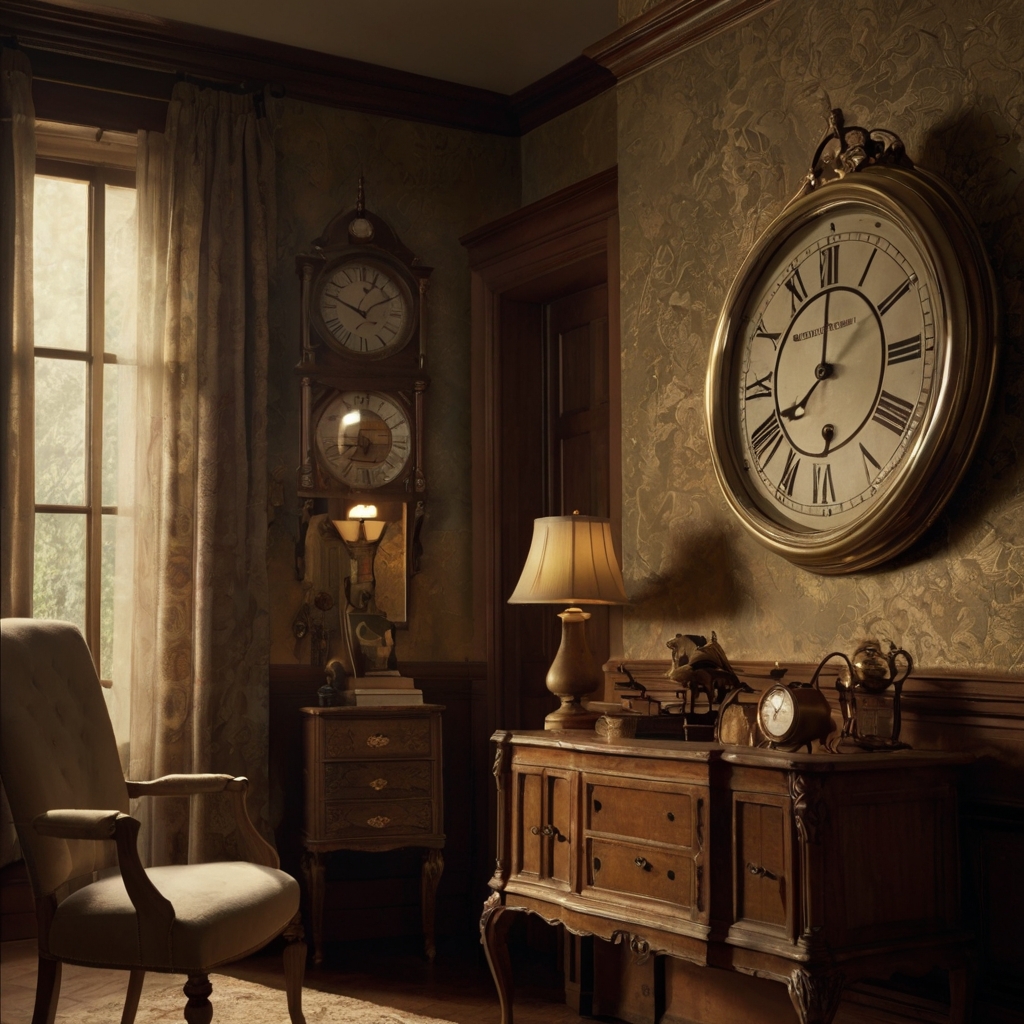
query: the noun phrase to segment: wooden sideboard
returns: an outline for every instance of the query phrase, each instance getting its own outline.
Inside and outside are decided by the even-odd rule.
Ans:
[[[421,907],[426,956],[435,958],[434,918],[437,887],[443,870],[442,849],[444,845],[442,787],[441,722],[442,706],[425,704],[399,707],[303,707],[305,739],[304,793],[305,802],[304,869],[309,895],[315,964],[323,961],[323,909],[325,890],[325,854],[339,850],[379,852],[406,847],[422,848]]]
[[[959,890],[957,774],[970,755],[923,752],[806,754],[634,738],[607,742],[587,733],[497,732],[494,771],[498,787],[498,847],[496,867],[481,921],[482,938],[500,999],[502,1024],[512,1024],[512,983],[506,936],[515,912],[533,913],[574,933],[627,943],[638,964],[658,954],[785,983],[801,1024],[830,1024],[845,985],[863,977],[886,978],[896,972],[921,973],[936,967],[950,971],[951,1022],[965,1019],[970,940],[962,925]]]

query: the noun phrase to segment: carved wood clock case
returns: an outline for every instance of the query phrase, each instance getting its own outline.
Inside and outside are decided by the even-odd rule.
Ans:
[[[356,208],[333,218],[309,252],[296,257],[301,286],[300,361],[296,369],[301,385],[301,445],[298,488],[299,498],[335,498],[346,504],[342,517],[352,505],[402,503],[407,511],[407,536],[411,544],[420,520],[427,487],[423,464],[424,396],[429,380],[426,371],[426,294],[431,268],[423,266],[383,219],[364,208],[362,182]]]

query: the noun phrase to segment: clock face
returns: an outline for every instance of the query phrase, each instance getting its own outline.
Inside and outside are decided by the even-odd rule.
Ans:
[[[757,503],[778,521],[813,530],[848,524],[867,514],[910,449],[931,402],[941,339],[936,336],[934,297],[937,291],[929,259],[892,218],[866,205],[852,204],[813,218],[783,242],[760,275],[743,310],[733,382],[733,427]]]
[[[370,391],[349,391],[337,394],[326,405],[317,422],[315,433],[316,450],[326,471],[335,479],[355,489],[375,489],[391,483],[400,477],[409,464],[412,453],[411,420],[399,400],[380,392]]]
[[[792,728],[795,718],[795,705],[792,693],[786,686],[775,686],[766,692],[759,703],[759,716],[761,728],[766,737],[774,741],[782,739]]]
[[[978,440],[993,391],[996,362],[996,309],[993,279],[976,231],[955,195],[931,175],[899,168],[870,168],[792,202],[757,242],[728,293],[719,321],[709,365],[705,397],[708,431],[716,472],[727,501],[746,528],[763,544],[799,565],[825,573],[849,572],[875,565],[907,546],[932,522],[963,475]]]
[[[362,257],[348,257],[325,270],[316,291],[315,308],[329,343],[337,350],[346,355],[369,359],[376,359],[392,355],[403,348],[410,338],[413,328],[413,302],[411,290],[403,278],[384,262]]]

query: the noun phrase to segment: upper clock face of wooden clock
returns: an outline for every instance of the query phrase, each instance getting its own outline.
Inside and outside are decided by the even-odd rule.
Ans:
[[[404,279],[384,262],[362,257],[349,257],[328,269],[321,278],[315,297],[315,308],[330,344],[343,354],[359,358],[376,359],[390,356],[403,348],[410,338],[414,325],[412,292]]]

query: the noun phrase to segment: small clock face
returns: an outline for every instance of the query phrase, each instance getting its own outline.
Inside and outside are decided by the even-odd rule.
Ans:
[[[810,529],[848,524],[864,515],[882,492],[885,482],[904,458],[932,397],[937,345],[933,299],[936,289],[928,260],[897,223],[877,210],[854,205],[812,219],[782,245],[761,275],[744,308],[740,358],[736,362],[734,425],[749,479],[762,506],[774,517]]]
[[[362,257],[349,257],[327,269],[317,288],[315,306],[329,342],[334,348],[346,355],[369,359],[383,358],[401,350],[409,340],[413,327],[413,298],[409,286],[396,271],[383,262]]]
[[[878,564],[916,539],[936,516],[963,474],[979,438],[994,387],[996,322],[994,282],[975,230],[955,196],[935,177],[899,168],[873,168],[805,196],[788,206],[755,244],[727,295],[719,321],[708,371],[705,400],[708,430],[716,474],[732,511],[759,541],[797,564],[825,573],[851,572]]]
[[[786,686],[774,686],[764,694],[759,705],[760,726],[765,736],[774,741],[781,740],[792,728],[795,717],[795,705],[792,693]]]
[[[328,402],[318,420],[315,431],[316,448],[325,470],[335,479],[353,488],[375,489],[391,483],[400,477],[409,464],[412,453],[412,434],[409,416],[398,400],[383,393],[371,391],[341,392]]]

